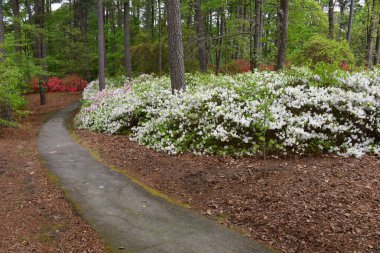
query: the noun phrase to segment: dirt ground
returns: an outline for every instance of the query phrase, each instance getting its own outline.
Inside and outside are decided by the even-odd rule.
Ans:
[[[190,205],[199,212],[235,228],[260,242],[285,252],[380,252],[380,157],[368,156],[361,159],[348,159],[325,156],[297,157],[282,159],[269,159],[266,166],[261,158],[243,158],[201,157],[190,154],[173,156],[153,151],[128,140],[127,136],[111,136],[83,131],[76,131],[83,143],[98,153],[106,164],[112,164],[123,170],[143,183]]]
[[[36,138],[41,125],[48,114],[80,99],[81,94],[70,94],[56,93],[47,95],[48,104],[40,107],[38,94],[28,95],[28,107],[31,114],[20,121],[20,128],[6,128],[0,129],[0,245],[0,252],[78,252],[105,252],[105,247],[102,240],[83,220],[74,210],[66,199],[64,193],[55,184],[45,168],[40,164],[36,143]]]

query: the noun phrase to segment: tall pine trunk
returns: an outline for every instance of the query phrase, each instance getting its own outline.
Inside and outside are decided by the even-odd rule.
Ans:
[[[98,58],[99,86],[99,90],[103,90],[105,87],[105,48],[104,27],[104,16],[102,0],[97,0],[97,7],[98,27]]]
[[[262,17],[262,1],[260,0],[255,0],[255,22],[254,39],[253,58],[253,68],[257,68],[259,63],[260,53],[260,39],[261,41],[262,20],[261,15]]]
[[[123,25],[123,9],[121,4],[121,0],[117,0],[117,25],[119,29],[121,29]]]
[[[124,4],[124,62],[125,72],[127,77],[131,77],[132,73],[131,51],[130,38],[130,0],[126,0]]]
[[[21,50],[21,27],[19,17],[20,19],[20,10],[19,1],[17,0],[12,0],[11,3],[12,7],[13,21],[14,29],[15,43],[16,43],[15,47],[17,52],[20,52]]]
[[[277,65],[277,70],[279,70],[283,69],[286,63],[287,38],[288,28],[288,0],[280,0],[279,21],[280,21],[279,26],[279,34],[278,44]]]
[[[351,37],[353,21],[354,9],[354,0],[350,0],[350,7],[349,20],[347,32],[347,39],[348,43],[351,43]]]
[[[254,69],[254,54],[253,56],[254,41],[253,18],[253,9],[252,11],[253,4],[253,0],[250,0],[249,8],[249,55],[250,65],[250,69],[253,73]]]
[[[167,0],[167,25],[168,35],[169,57],[170,74],[171,82],[171,86],[173,94],[177,90],[181,90],[185,89],[185,79],[184,74],[185,74],[183,49],[182,38],[181,20],[180,13],[180,0]]]
[[[38,28],[40,25],[40,0],[34,0],[34,23]],[[35,37],[35,55],[37,59],[40,59],[42,55],[41,48],[41,38],[40,34],[37,34]]]
[[[329,0],[328,9],[328,13],[329,29],[329,37],[330,39],[334,39],[334,7],[334,0]]]
[[[5,34],[4,20],[3,13],[3,2],[4,1],[0,0],[0,61],[3,61],[4,59],[5,49],[4,51]]]
[[[86,6],[86,4],[83,4],[81,7],[80,25],[81,29],[82,36],[82,40],[84,52],[84,56],[86,68],[86,78],[89,82],[91,79],[91,75],[89,63],[89,59],[88,40],[87,36],[88,28],[88,12]]]
[[[225,13],[224,8],[220,8],[218,12],[218,15],[220,22],[216,22],[219,23],[219,30],[218,35],[219,37],[218,42],[218,46],[216,54],[216,74],[218,74],[221,72],[222,56],[222,49],[223,39],[225,28]]]
[[[372,12],[370,24],[368,38],[367,57],[367,65],[370,69],[372,67],[373,63],[374,49],[375,45],[374,41],[375,37],[375,34],[377,30],[377,21],[376,4],[377,0],[373,0],[372,8]]]
[[[161,8],[161,0],[158,0],[158,61],[159,73],[161,76],[162,72],[162,37],[162,25]]]
[[[375,65],[379,65],[380,63],[380,18],[379,21],[377,31],[377,35],[376,50]]]
[[[194,4],[195,12],[195,16],[197,27],[197,31],[199,54],[200,71],[203,72],[207,72],[207,55],[205,37],[205,24],[202,12],[201,5],[201,0],[195,0]]]
[[[340,15],[340,22],[339,27],[338,38],[339,40],[342,36],[342,35],[344,28],[344,13],[346,5],[346,0],[341,0],[339,1]]]
[[[151,0],[145,0],[145,28],[146,32],[150,32],[151,28]]]

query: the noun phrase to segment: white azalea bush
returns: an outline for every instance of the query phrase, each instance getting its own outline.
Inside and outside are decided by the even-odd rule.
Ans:
[[[171,94],[169,77],[156,77],[149,75],[142,75],[131,81],[126,81],[122,84],[116,84],[109,81],[105,90],[97,92],[97,81],[91,83],[84,92],[84,102],[81,110],[76,119],[77,127],[89,130],[114,134],[130,134],[131,138],[154,149],[171,153],[190,151],[197,153],[208,154],[254,155],[262,152],[264,147],[274,154],[298,153],[296,154],[330,152],[338,155],[359,157],[367,153],[380,154],[380,70],[375,70],[350,74],[340,71],[329,75],[316,75],[307,68],[297,68],[280,73],[270,72],[247,73],[231,76],[218,76],[206,74],[190,74],[186,76],[187,91]]]

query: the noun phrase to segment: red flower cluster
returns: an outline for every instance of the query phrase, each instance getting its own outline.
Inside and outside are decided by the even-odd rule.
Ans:
[[[223,70],[224,70],[223,72],[231,74],[238,73],[250,72],[250,65],[249,61],[240,59],[237,60],[234,60],[227,64]]]
[[[39,82],[42,81],[44,87],[47,92],[74,92],[83,91],[83,89],[87,86],[88,82],[79,76],[75,74],[64,77],[62,80],[56,77],[50,77],[47,83],[37,77],[32,78],[30,82],[34,92],[38,92],[39,90]]]

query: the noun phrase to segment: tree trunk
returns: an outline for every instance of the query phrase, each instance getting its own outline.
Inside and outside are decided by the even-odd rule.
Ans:
[[[377,38],[376,54],[376,56],[375,65],[379,65],[380,63],[380,21],[378,25]]]
[[[224,29],[225,21],[225,12],[223,8],[221,8],[220,7],[218,16],[220,17],[219,34],[218,45],[216,59],[216,74],[218,74],[221,72],[222,54],[222,44],[223,40],[222,37],[224,36],[224,32],[225,28]]]
[[[88,12],[85,4],[84,3],[81,7],[80,25],[81,27],[82,39],[84,51],[84,55],[86,68],[86,78],[89,82],[91,80],[91,76],[89,62],[89,58],[88,41],[87,37],[88,23]]]
[[[373,63],[373,57],[375,44],[374,41],[375,33],[377,30],[377,20],[376,5],[376,1],[378,0],[373,0],[372,10],[372,14],[370,23],[368,39],[367,58],[367,65],[370,69],[372,67]]]
[[[15,45],[16,43],[15,47],[17,52],[21,52],[21,29],[20,22],[19,17],[20,19],[19,1],[17,0],[12,0],[11,2],[12,6],[13,22],[14,27]]]
[[[151,0],[144,0],[146,1],[145,4],[146,4],[145,7],[145,28],[146,32],[150,32],[151,26]]]
[[[38,27],[40,26],[40,0],[34,0],[34,22],[37,28]],[[36,53],[35,55],[37,59],[41,59],[42,58],[41,45],[41,36],[38,34],[39,35],[35,36],[35,47]]]
[[[185,89],[185,80],[184,76],[185,72],[184,63],[184,58],[182,40],[181,18],[180,15],[180,0],[168,0],[167,5],[167,24],[168,36],[169,56],[170,74],[171,80],[171,84],[172,92]]]
[[[249,20],[249,55],[250,65],[250,69],[253,73],[254,67],[254,57],[253,53],[254,43],[254,38],[253,21],[253,9],[252,11],[253,4],[253,0],[250,0]]]
[[[330,39],[334,39],[334,6],[334,0],[329,0],[328,8],[328,12],[329,28],[329,37]]]
[[[129,1],[131,0],[127,0],[124,4],[124,54],[125,72],[127,77],[131,77],[132,75],[132,71],[131,54],[130,35],[130,8]]]
[[[287,38],[288,28],[288,0],[282,0],[280,1],[279,20],[280,21],[279,28],[279,33],[277,63],[277,70],[280,70],[284,68],[286,61]]]
[[[5,52],[4,48],[5,36],[5,28],[4,24],[3,9],[3,2],[4,1],[0,0],[0,61],[4,61],[4,56]]]
[[[253,58],[253,68],[257,68],[259,64],[260,45],[262,25],[261,19],[262,7],[262,1],[260,0],[255,0],[255,22],[254,39]]]
[[[197,33],[198,41],[199,53],[200,71],[203,72],[207,72],[207,55],[205,39],[205,25],[203,16],[201,8],[201,0],[195,0],[194,4],[195,12],[195,16],[197,27]]]
[[[42,32],[41,39],[41,59],[43,59],[43,65],[46,72],[47,70],[47,66],[45,60],[45,59],[47,55],[46,36],[45,37],[46,31],[46,19],[45,4],[45,0],[42,0],[41,3],[41,17],[40,19]]]
[[[98,27],[98,53],[99,83],[99,90],[103,90],[105,87],[105,48],[104,27],[104,14],[103,9],[102,0],[97,0],[97,7]]]
[[[123,25],[123,10],[121,4],[121,0],[117,0],[117,24],[119,25],[117,25],[119,29],[121,29]]]
[[[342,35],[344,28],[344,12],[346,5],[346,0],[339,0],[340,16],[340,22],[338,36],[339,40],[342,36]]]
[[[158,55],[159,53],[158,57],[159,73],[161,76],[162,72],[162,38],[161,40],[162,34],[162,26],[161,9],[161,0],[158,0]]]
[[[155,34],[154,23],[155,25],[155,1],[153,0],[151,0],[151,39],[152,43],[154,42]]]
[[[354,0],[351,0],[350,5],[350,9],[349,20],[347,32],[347,40],[350,45],[351,39],[351,35],[353,22],[354,6]]]

